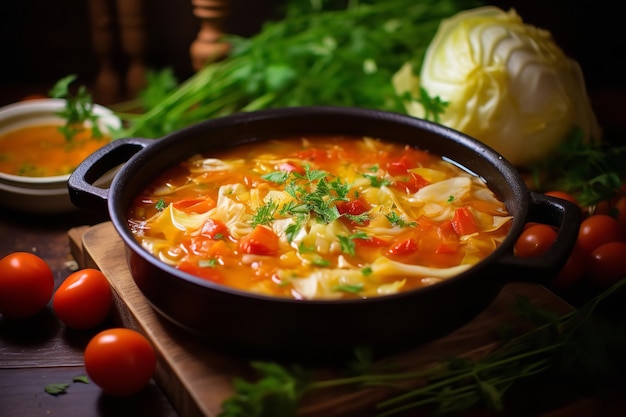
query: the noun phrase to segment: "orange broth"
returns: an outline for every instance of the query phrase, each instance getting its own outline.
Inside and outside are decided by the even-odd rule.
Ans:
[[[234,288],[274,296],[302,299],[330,299],[375,297],[433,284],[459,274],[492,253],[509,232],[511,218],[504,205],[487,187],[483,181],[440,157],[418,149],[369,138],[325,136],[266,141],[195,156],[162,174],[134,200],[128,212],[129,227],[143,247],[162,261],[199,277]]]
[[[18,176],[39,177],[65,175],[70,173],[89,155],[109,141],[111,137],[105,136],[94,138],[90,128],[81,129],[69,142],[59,130],[59,126],[51,124],[20,128],[0,136],[0,172]]]

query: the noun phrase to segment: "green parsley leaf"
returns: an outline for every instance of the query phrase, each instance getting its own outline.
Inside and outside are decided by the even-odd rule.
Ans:
[[[64,125],[59,127],[59,131],[64,135],[67,142],[70,142],[77,133],[85,128],[85,122],[91,122],[92,133],[93,137],[98,138],[103,135],[98,126],[98,116],[94,114],[93,110],[94,104],[90,95],[84,85],[80,86],[75,96],[70,93],[69,86],[77,77],[76,75],[69,75],[57,81],[48,94],[53,98],[65,99],[66,103],[66,107],[56,114],[67,121]]]
[[[408,222],[408,223],[399,215],[395,212],[390,212],[389,214],[385,215],[385,216],[392,225],[395,225],[401,227],[414,227],[418,224],[415,222]]]
[[[322,258],[314,258],[312,261],[313,265],[322,267],[326,267],[330,265],[330,261],[326,259]]]
[[[84,375],[80,375],[73,378],[72,381],[73,382],[88,384],[90,383],[88,376]]]
[[[364,240],[370,239],[368,235],[364,232],[358,232],[349,236],[341,235],[337,236],[339,241],[342,252],[355,256],[355,246],[354,239],[366,239]]]
[[[214,258],[210,259],[206,259],[200,260],[198,262],[198,266],[202,268],[211,268],[215,267],[218,263],[216,259]]]
[[[276,171],[263,175],[262,174],[262,178],[268,181],[278,184],[285,184],[290,175],[290,173],[286,171]]]
[[[269,201],[258,209],[254,215],[252,219],[252,226],[254,227],[258,225],[265,225],[270,223],[274,220],[274,216],[278,208],[278,203],[273,201]]]
[[[391,183],[390,181],[384,178],[378,178],[380,177],[374,175],[364,174],[365,177],[369,179],[372,186],[376,188],[381,188],[379,187],[390,185]]]
[[[440,122],[440,115],[444,113],[446,108],[450,103],[440,99],[440,97],[431,97],[426,90],[422,87],[420,87],[419,92],[419,97],[415,100],[422,105],[425,111],[424,118],[436,122]]]
[[[345,214],[344,216],[351,221],[357,224],[362,225],[366,223],[370,220],[370,217],[368,213],[363,213],[359,215]]]
[[[44,389],[45,392],[51,395],[57,396],[58,395],[65,394],[70,384],[68,383],[52,383],[45,386]]]
[[[337,285],[333,287],[333,290],[336,291],[351,293],[358,293],[362,291],[364,286],[362,282],[357,284],[345,284]]]
[[[164,210],[167,206],[166,201],[165,203],[164,199],[159,199],[155,205],[155,209],[159,211],[160,211]]]

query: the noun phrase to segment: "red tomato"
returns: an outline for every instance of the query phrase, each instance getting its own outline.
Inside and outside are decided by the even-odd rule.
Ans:
[[[610,242],[601,245],[592,251],[587,261],[587,272],[591,282],[602,288],[607,288],[623,278],[626,278],[626,243],[622,242]]]
[[[622,233],[626,234],[626,196],[622,196],[617,199],[613,208],[615,213],[615,217],[622,228]]]
[[[520,235],[515,244],[516,255],[521,258],[536,257],[545,254],[555,241],[558,233],[550,226],[543,224],[532,224],[525,229]]]
[[[228,235],[228,228],[224,222],[210,218],[208,218],[202,227],[200,234],[204,236],[208,237],[212,239],[218,240],[222,238],[226,238]]]
[[[622,232],[618,221],[614,218],[605,214],[598,214],[590,216],[583,220],[580,226],[578,238],[578,244],[585,255],[591,254],[593,250],[605,243],[623,240]]]
[[[543,193],[545,194],[545,195],[554,197],[569,201],[575,204],[580,207],[578,202],[575,197],[568,193],[563,191],[554,190]]]
[[[398,243],[393,246],[388,250],[387,255],[393,258],[399,258],[409,256],[416,252],[418,250],[417,243],[412,239],[407,239]]]
[[[336,206],[340,214],[348,214],[352,215],[357,216],[364,213],[369,209],[363,201],[359,200],[351,200],[347,201],[341,201],[336,203]]]
[[[456,209],[453,216],[451,223],[453,228],[458,236],[462,236],[478,232],[478,228],[475,222],[474,217],[471,211],[468,207],[462,207]]]
[[[418,174],[412,172],[408,172],[405,177],[397,179],[394,184],[395,187],[409,194],[415,193],[425,186],[429,185],[429,182]]]
[[[402,175],[406,174],[413,165],[405,155],[398,160],[387,162],[386,167],[388,173],[395,176],[398,175]]]
[[[154,373],[156,366],[156,357],[153,346],[144,336],[137,332],[126,328],[115,328],[102,331],[93,337],[85,348],[84,359],[86,371],[91,380],[106,393],[118,396],[127,396],[137,393],[147,385]]]
[[[36,255],[25,252],[16,252],[8,255],[0,260],[0,313],[8,317],[23,318],[33,316],[45,307],[51,299],[54,289],[54,277],[51,269],[45,261]]]
[[[585,275],[586,266],[585,257],[580,248],[576,245],[565,264],[553,280],[549,281],[549,287],[556,290],[565,290],[573,288],[582,281]]]
[[[112,304],[112,292],[108,281],[101,271],[87,268],[70,274],[59,287],[53,296],[53,308],[57,316],[66,326],[77,329],[87,329],[92,328],[103,322],[110,312]]]
[[[575,204],[578,204],[578,202],[575,197],[574,197],[570,194],[564,191],[556,190],[552,190],[544,193],[546,195],[554,197],[563,199],[571,202]]]
[[[286,161],[281,163],[276,166],[276,170],[286,172],[292,173],[290,172],[295,172],[299,174],[305,174],[305,170],[303,166],[301,164],[294,162],[290,161]]]
[[[345,215],[358,216],[362,214],[367,212],[369,208],[363,201],[356,199],[358,200],[342,201],[336,203],[336,207],[338,211],[341,215]],[[356,221],[349,218],[346,218],[349,224],[356,226],[360,225],[364,226],[369,224],[369,219],[365,219],[362,221]]]

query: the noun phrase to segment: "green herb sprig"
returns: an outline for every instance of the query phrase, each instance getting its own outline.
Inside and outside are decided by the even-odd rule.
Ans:
[[[251,365],[260,373],[257,382],[248,382],[238,378],[234,380],[235,394],[224,401],[220,417],[294,417],[304,397],[315,391],[342,386],[357,389],[376,387],[397,388],[400,393],[376,404],[378,417],[389,416],[426,406],[434,407],[438,414],[466,411],[480,403],[496,411],[504,411],[504,395],[517,383],[553,373],[574,381],[596,381],[600,378],[621,378],[626,365],[622,357],[626,344],[626,323],[623,314],[617,319],[608,320],[605,314],[598,312],[609,304],[619,304],[626,282],[626,278],[588,302],[581,308],[561,316],[534,306],[525,298],[517,298],[518,314],[537,325],[533,329],[507,340],[483,359],[455,358],[445,360],[421,371],[395,372],[376,372],[376,365],[371,363],[371,356],[366,348],[357,350],[357,362],[349,368],[361,370],[355,375],[326,380],[313,380],[308,372],[297,366],[285,366],[272,362],[255,362]],[[403,384],[412,381],[417,388],[400,389]]]
[[[530,167],[532,186],[539,191],[560,190],[567,192],[576,197],[581,206],[588,207],[615,197],[621,192],[621,188],[626,178],[626,146],[619,146],[606,142],[595,142],[585,141],[580,130],[575,130],[570,135],[555,152],[552,156]]]
[[[482,5],[480,0],[356,0],[328,0],[306,1],[290,0],[277,20],[267,22],[258,33],[251,37],[225,36],[224,40],[232,45],[229,56],[219,61],[211,62],[173,89],[171,71],[161,76],[152,74],[150,92],[146,91],[142,114],[121,115],[128,124],[125,136],[155,138],[203,120],[235,113],[266,108],[317,105],[350,106],[404,112],[403,99],[396,94],[391,81],[393,76],[405,62],[420,64],[440,21],[462,10]]]
[[[84,85],[79,86],[76,95],[72,95],[69,88],[70,84],[76,80],[77,75],[70,75],[58,80],[49,93],[50,97],[66,100],[66,106],[56,114],[67,121],[64,125],[59,127],[60,132],[63,134],[67,142],[71,142],[77,133],[85,129],[85,123],[90,121],[93,137],[98,138],[102,137],[102,133],[99,127],[98,122],[99,117],[93,112],[94,104],[90,95]]]
[[[292,216],[295,220],[294,224],[290,225],[286,231],[289,242],[312,215],[317,221],[327,224],[341,217],[336,205],[337,201],[345,201],[350,190],[350,185],[333,176],[326,171],[312,169],[309,165],[305,165],[305,173],[276,171],[263,175],[264,180],[285,185],[285,190],[294,200],[280,206],[273,202],[268,202],[257,210],[253,217],[252,224],[266,224],[272,221],[277,212],[281,215]]]

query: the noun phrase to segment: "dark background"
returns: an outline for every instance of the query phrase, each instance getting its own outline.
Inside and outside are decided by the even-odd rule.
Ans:
[[[87,0],[24,0],[20,1],[4,1],[0,10],[0,104],[10,103],[28,94],[46,92],[56,80],[69,74],[77,73],[82,82],[88,84],[95,78],[98,68],[91,50],[91,33]],[[566,53],[580,63],[594,107],[602,124],[611,128],[617,119],[622,119],[616,96],[621,97],[626,89],[625,64],[626,38],[622,16],[608,0],[516,0],[491,2],[504,9],[514,7],[526,22],[548,30]],[[199,29],[199,20],[193,15],[191,0],[144,0],[148,43],[146,53],[146,63],[151,68],[172,67],[181,79],[193,73],[188,50]],[[250,35],[258,31],[263,20],[275,14],[276,7],[282,0],[231,0],[232,11],[225,28],[227,32],[243,35]]]

